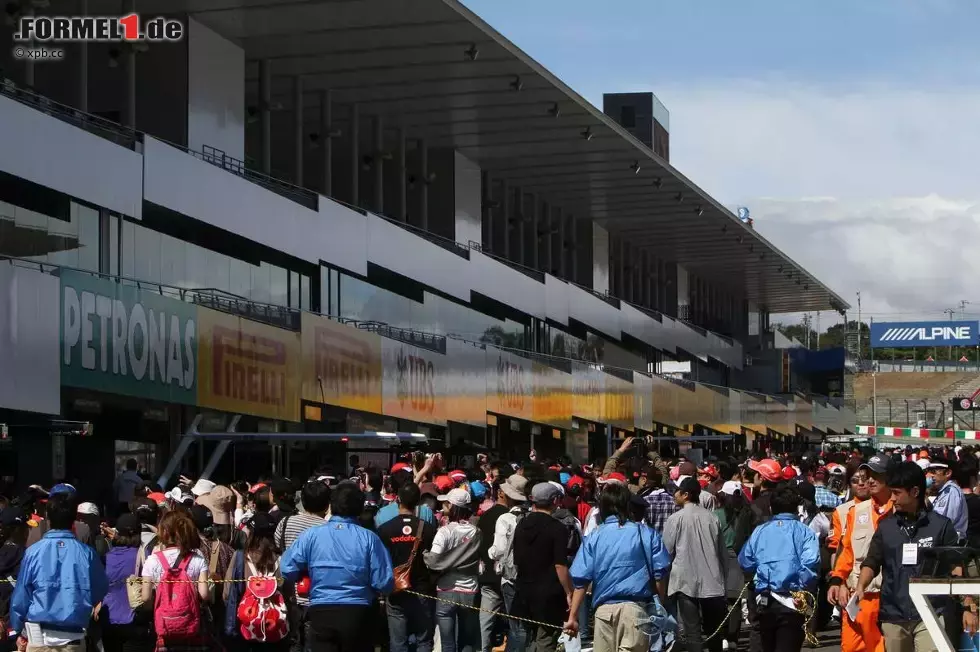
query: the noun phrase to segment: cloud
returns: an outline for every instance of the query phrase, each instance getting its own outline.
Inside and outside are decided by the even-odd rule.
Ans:
[[[980,90],[948,88],[932,92],[870,84],[846,88],[806,86],[790,82],[767,81],[676,86],[654,89],[671,111],[671,163],[726,205],[749,205],[758,230],[853,305],[858,290],[866,313],[878,313],[877,319],[945,318],[942,309],[958,306],[960,299],[976,300],[975,312],[980,314],[980,296],[975,279],[980,278],[980,188],[975,181],[976,158],[980,148],[980,130],[974,129],[975,116],[980,114]]]

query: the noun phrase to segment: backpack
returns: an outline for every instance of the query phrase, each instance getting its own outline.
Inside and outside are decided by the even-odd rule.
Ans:
[[[239,631],[243,639],[247,641],[270,643],[280,642],[287,638],[289,631],[286,602],[280,590],[275,573],[260,574],[246,555],[245,560],[250,575],[247,579],[246,586],[236,612],[240,627]]]
[[[201,616],[197,582],[191,581],[187,569],[192,558],[191,554],[179,554],[172,566],[168,564],[164,552],[154,553],[164,570],[161,581],[156,588],[156,594],[154,606],[154,623],[157,636],[167,641],[181,641],[195,638],[200,634]]]

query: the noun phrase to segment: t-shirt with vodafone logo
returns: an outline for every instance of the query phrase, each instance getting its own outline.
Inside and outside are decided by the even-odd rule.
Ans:
[[[412,515],[398,515],[397,517],[386,522],[377,529],[377,533],[390,555],[393,567],[406,563],[411,555],[420,521],[422,524],[421,541],[412,566],[410,580],[413,591],[431,595],[435,595],[435,579],[423,561],[423,552],[431,548],[436,532],[435,526]]]

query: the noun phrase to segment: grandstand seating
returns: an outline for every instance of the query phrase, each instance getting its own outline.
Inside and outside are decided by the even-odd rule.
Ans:
[[[888,426],[904,426],[945,427],[952,425],[949,419],[952,415],[949,404],[951,397],[969,396],[980,387],[980,373],[974,372],[959,373],[937,372],[890,372],[877,374],[874,379],[870,373],[857,374],[854,378],[854,397],[859,425],[871,425],[877,416],[877,425]],[[926,424],[919,424],[917,414],[927,414]],[[872,406],[872,398],[877,395],[877,415]]]

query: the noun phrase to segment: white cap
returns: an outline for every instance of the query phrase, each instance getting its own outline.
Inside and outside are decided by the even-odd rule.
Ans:
[[[199,479],[192,488],[191,491],[195,496],[199,497],[209,493],[216,487],[215,483],[206,479]]]
[[[720,490],[722,494],[723,493],[727,495],[734,495],[742,491],[742,486],[740,482],[736,481],[726,481],[722,486]]]
[[[942,462],[925,460],[930,463],[928,464],[927,469],[936,468],[943,468],[947,469],[949,468],[948,464]]]
[[[83,502],[78,505],[77,512],[79,514],[92,515],[99,516],[99,510],[97,506],[93,503],[89,502]]]
[[[441,502],[448,502],[452,505],[458,507],[469,507],[471,502],[471,497],[469,492],[463,488],[454,488],[446,494],[438,496],[437,500]]]
[[[915,463],[923,470],[927,470],[932,465],[928,459],[924,458],[919,458]]]

